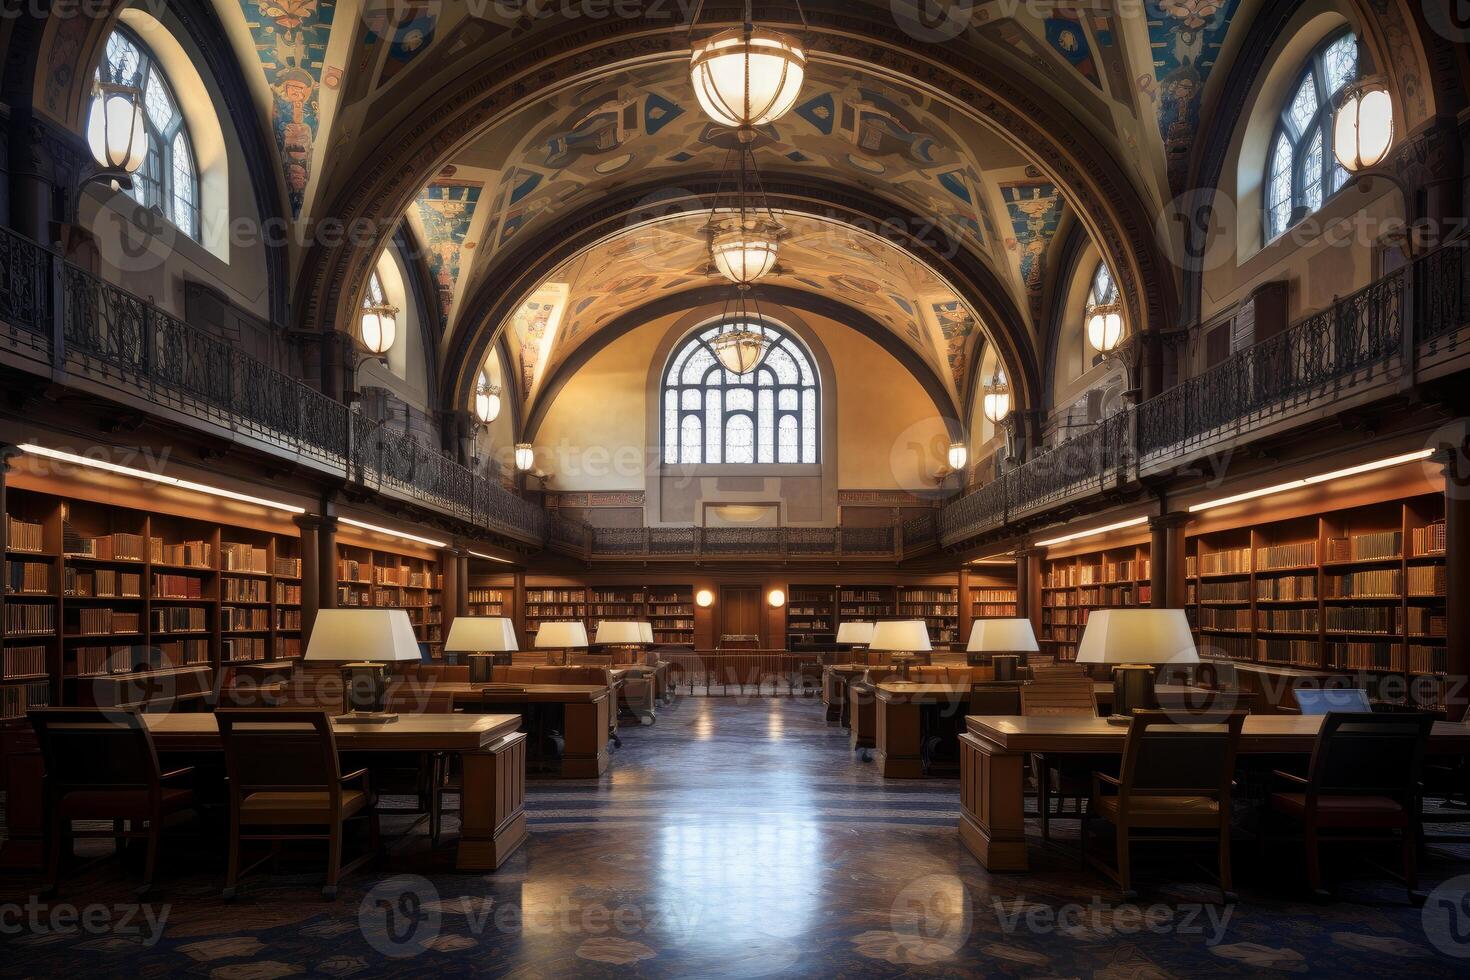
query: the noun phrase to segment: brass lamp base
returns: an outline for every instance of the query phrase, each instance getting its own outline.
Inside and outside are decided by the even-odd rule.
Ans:
[[[386,697],[388,672],[385,664],[369,662],[343,664],[342,671],[344,685],[343,696],[343,714],[334,717],[333,721],[352,724],[386,724],[398,720],[398,715],[384,710]]]
[[[899,678],[905,682],[910,679],[910,667],[917,660],[917,656],[911,653],[892,653],[890,657],[891,662],[899,668]]]

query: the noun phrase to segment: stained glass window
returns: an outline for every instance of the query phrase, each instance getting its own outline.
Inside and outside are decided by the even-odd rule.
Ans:
[[[178,103],[163,71],[151,52],[135,34],[123,27],[117,27],[105,46],[105,57],[96,74],[97,81],[135,86],[142,91],[148,151],[144,164],[133,176],[132,197],[142,206],[157,212],[196,241],[200,239],[200,193],[198,172],[187,127]]]
[[[771,340],[770,350],[759,368],[741,377],[720,367],[709,341],[732,324],[722,324],[701,330],[687,339],[677,350],[666,369],[663,392],[664,432],[664,460],[666,464],[761,464],[784,463],[817,464],[820,460],[818,379],[809,355],[798,341],[774,326],[747,324],[746,328],[760,331]]]
[[[1348,176],[1331,151],[1331,139],[1335,101],[1343,88],[1357,78],[1357,39],[1351,31],[1342,31],[1330,37],[1309,56],[1282,111],[1272,138],[1265,174],[1265,221],[1268,240],[1282,234],[1296,221],[1319,209],[1325,200],[1346,185]]]

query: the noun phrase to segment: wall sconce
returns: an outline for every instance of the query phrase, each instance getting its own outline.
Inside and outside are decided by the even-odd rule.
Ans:
[[[1099,304],[1090,311],[1087,321],[1087,333],[1089,342],[1093,349],[1106,357],[1117,350],[1123,338],[1123,324],[1121,304]]]
[[[769,592],[767,597],[768,603],[772,608],[780,608],[784,606],[786,602],[786,595],[782,590],[776,589]]]
[[[948,449],[948,462],[952,471],[958,472],[964,469],[968,461],[968,450],[963,442],[954,442]]]
[[[517,470],[521,472],[528,472],[533,468],[535,460],[534,447],[528,443],[520,443],[515,446],[514,457]]]
[[[376,357],[384,357],[393,347],[396,342],[396,318],[399,312],[398,308],[384,302],[364,307],[361,323],[361,340],[365,348]]]
[[[475,409],[475,415],[481,425],[487,425],[495,421],[499,416],[502,405],[502,387],[490,383],[486,374],[482,371],[476,390],[474,403]]]
[[[145,162],[148,150],[148,138],[144,116],[142,92],[135,86],[114,83],[98,82],[95,87],[87,129],[87,141],[95,161],[102,170],[90,179],[115,181],[121,188],[132,189],[132,176]]]
[[[984,387],[983,410],[987,419],[997,425],[1011,413],[1011,391],[1003,371],[997,368],[992,381]]]
[[[708,608],[712,606],[714,602],[714,595],[709,589],[703,589],[697,593],[695,599],[696,605],[702,608]]]

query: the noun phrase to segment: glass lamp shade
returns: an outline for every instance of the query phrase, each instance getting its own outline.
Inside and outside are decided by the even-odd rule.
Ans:
[[[959,471],[964,469],[968,460],[968,449],[963,443],[957,442],[951,445],[948,451],[948,463],[952,470]]]
[[[691,79],[698,102],[710,118],[722,125],[738,129],[749,129],[777,121],[793,108],[801,92],[806,68],[806,54],[793,38],[776,31],[748,28],[736,28],[716,34],[694,48],[691,66]]]
[[[1088,340],[1094,350],[1105,355],[1114,352],[1121,342],[1123,334],[1123,321],[1120,308],[1115,305],[1099,305],[1090,312],[1087,323]]]
[[[770,339],[760,332],[742,328],[719,334],[710,343],[716,357],[725,369],[736,375],[743,376],[751,373],[761,364],[770,348]]]
[[[530,471],[534,465],[534,447],[530,444],[523,443],[515,445],[515,464],[518,471],[525,472]]]
[[[475,399],[475,415],[481,423],[487,424],[496,420],[501,412],[501,390],[499,386],[482,384],[477,387]]]
[[[390,305],[384,304],[377,304],[367,307],[364,311],[361,324],[361,338],[364,345],[370,353],[380,357],[388,353],[396,342],[396,318],[398,310]]]
[[[695,599],[697,605],[701,608],[708,608],[712,606],[714,602],[714,595],[712,591],[706,589],[698,592]]]
[[[877,624],[869,648],[878,651],[916,653],[932,651],[926,623],[920,619],[915,621],[885,621]]]
[[[129,174],[136,173],[145,161],[148,150],[148,139],[141,94],[136,87],[100,82],[96,87],[87,128],[88,143],[95,161],[104,169]]]
[[[714,265],[725,278],[738,285],[748,285],[768,275],[775,267],[779,252],[779,243],[776,237],[761,230],[739,229],[714,236],[711,245],[711,254]]]
[[[454,619],[444,645],[445,652],[454,653],[488,653],[518,651],[517,640],[513,624],[510,619],[502,617],[473,617],[461,616]]]
[[[582,622],[546,622],[541,624],[536,634],[535,647],[540,648],[567,649],[588,647],[588,639],[585,626]]]
[[[1334,120],[1333,149],[1338,162],[1351,174],[1382,164],[1392,147],[1394,135],[1393,107],[1391,97],[1381,80],[1365,79],[1347,88],[1341,97]]]
[[[780,608],[784,606],[786,602],[786,595],[783,590],[776,589],[769,592],[767,599],[769,605],[773,608]]]
[[[986,386],[983,401],[983,410],[986,417],[994,424],[998,424],[1010,414],[1011,408],[1011,398],[1009,386],[1001,375],[997,374],[996,378],[991,384]]]
[[[1031,653],[1040,651],[1030,621],[1024,618],[975,620],[967,648],[967,652],[990,653]]]
[[[1177,609],[1112,609],[1094,611],[1090,614],[1078,649],[1077,662],[1087,664],[1128,665],[1197,664],[1199,656],[1185,611]]]

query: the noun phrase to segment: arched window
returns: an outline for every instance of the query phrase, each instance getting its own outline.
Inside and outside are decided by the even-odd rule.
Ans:
[[[664,462],[669,465],[716,464],[817,464],[820,459],[819,380],[809,356],[798,340],[772,326],[748,324],[745,328],[762,332],[771,342],[769,352],[755,371],[741,377],[721,367],[709,342],[730,324],[722,324],[697,332],[677,349],[666,371],[663,384]]]
[[[386,293],[379,272],[375,269],[371,274],[367,290],[363,302],[363,308],[366,309],[375,306],[382,306],[386,301]]]
[[[199,173],[187,127],[178,103],[161,67],[151,52],[133,32],[119,26],[107,41],[104,60],[97,73],[97,80],[136,87],[142,92],[148,140],[148,151],[145,161],[133,178],[132,195],[139,204],[160,214],[196,241],[201,239]]]
[[[1332,153],[1332,123],[1335,99],[1342,89],[1357,76],[1357,40],[1353,32],[1345,30],[1328,38],[1312,52],[1291,89],[1272,137],[1265,176],[1267,240],[1277,237],[1302,218],[1320,208],[1324,200],[1341,189],[1349,177]]]
[[[1117,284],[1104,261],[1099,261],[1094,274],[1086,302],[1082,332],[1084,348],[1084,363],[1090,366],[1095,366],[1103,361],[1104,355],[1092,346],[1086,325],[1097,306],[1118,304],[1120,295]]]

